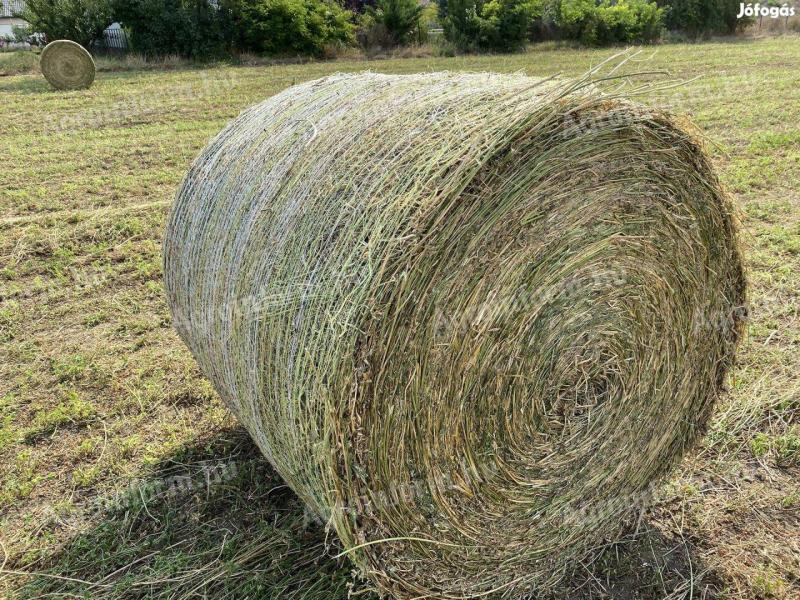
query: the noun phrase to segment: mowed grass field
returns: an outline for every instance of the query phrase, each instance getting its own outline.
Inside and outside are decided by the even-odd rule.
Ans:
[[[332,73],[368,70],[401,73],[437,70],[522,71],[533,76],[580,75],[616,51],[537,48],[518,55],[318,63],[273,66],[102,72],[90,91],[56,93],[36,74],[0,77],[0,592],[10,597],[175,597],[345,599],[353,583],[347,559],[337,559],[336,538],[308,516],[223,407],[172,329],[163,293],[160,244],[169,205],[187,167],[212,136],[243,109],[295,83]],[[669,75],[643,77],[651,82],[684,81],[641,100],[690,116],[704,130],[715,165],[740,208],[751,289],[748,333],[729,383],[730,393],[719,403],[706,439],[659,491],[652,506],[624,539],[575,569],[562,594],[569,598],[800,598],[800,37],[649,47],[622,68],[624,72],[669,71]]]

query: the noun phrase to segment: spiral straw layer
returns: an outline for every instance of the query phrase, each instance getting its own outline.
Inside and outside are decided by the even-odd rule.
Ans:
[[[94,61],[88,51],[79,44],[69,40],[57,40],[48,44],[42,51],[40,58],[40,68],[46,80],[55,88],[61,90],[76,90],[89,88],[95,79],[96,69]]]
[[[408,76],[338,75],[295,86],[246,111],[213,140],[189,170],[169,218],[164,246],[167,293],[177,329],[218,391],[287,483],[336,531],[346,553],[376,590],[401,598],[517,597],[556,585],[569,564],[615,533],[640,497],[677,462],[703,430],[733,358],[742,327],[745,287],[732,210],[698,142],[667,115],[606,95],[584,82],[542,81],[516,75],[434,73]]]

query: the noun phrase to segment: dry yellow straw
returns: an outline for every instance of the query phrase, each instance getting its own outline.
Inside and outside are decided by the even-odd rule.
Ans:
[[[517,75],[435,73],[409,76],[339,75],[295,86],[244,112],[204,149],[183,183],[168,222],[165,243],[166,288],[176,327],[206,374],[284,479],[337,533],[346,554],[375,588],[399,598],[514,598],[555,585],[568,565],[617,530],[652,483],[667,473],[703,430],[723,383],[741,333],[745,287],[731,208],[699,144],[668,116],[604,94],[586,82],[540,81]]]

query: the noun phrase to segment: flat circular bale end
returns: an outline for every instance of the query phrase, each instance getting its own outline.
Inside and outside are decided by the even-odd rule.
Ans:
[[[55,88],[59,90],[75,90],[88,89],[93,83],[96,73],[96,68],[93,58],[85,48],[75,42],[68,40],[57,40],[48,44],[42,51],[40,59],[40,68],[46,80]]]

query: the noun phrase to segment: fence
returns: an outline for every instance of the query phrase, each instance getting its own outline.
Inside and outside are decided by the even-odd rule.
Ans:
[[[93,50],[114,53],[126,52],[129,47],[127,36],[124,30],[118,26],[113,26],[104,30],[102,38],[92,43]]]
[[[6,18],[13,17],[20,13],[25,7],[24,0],[0,0],[0,18]]]

